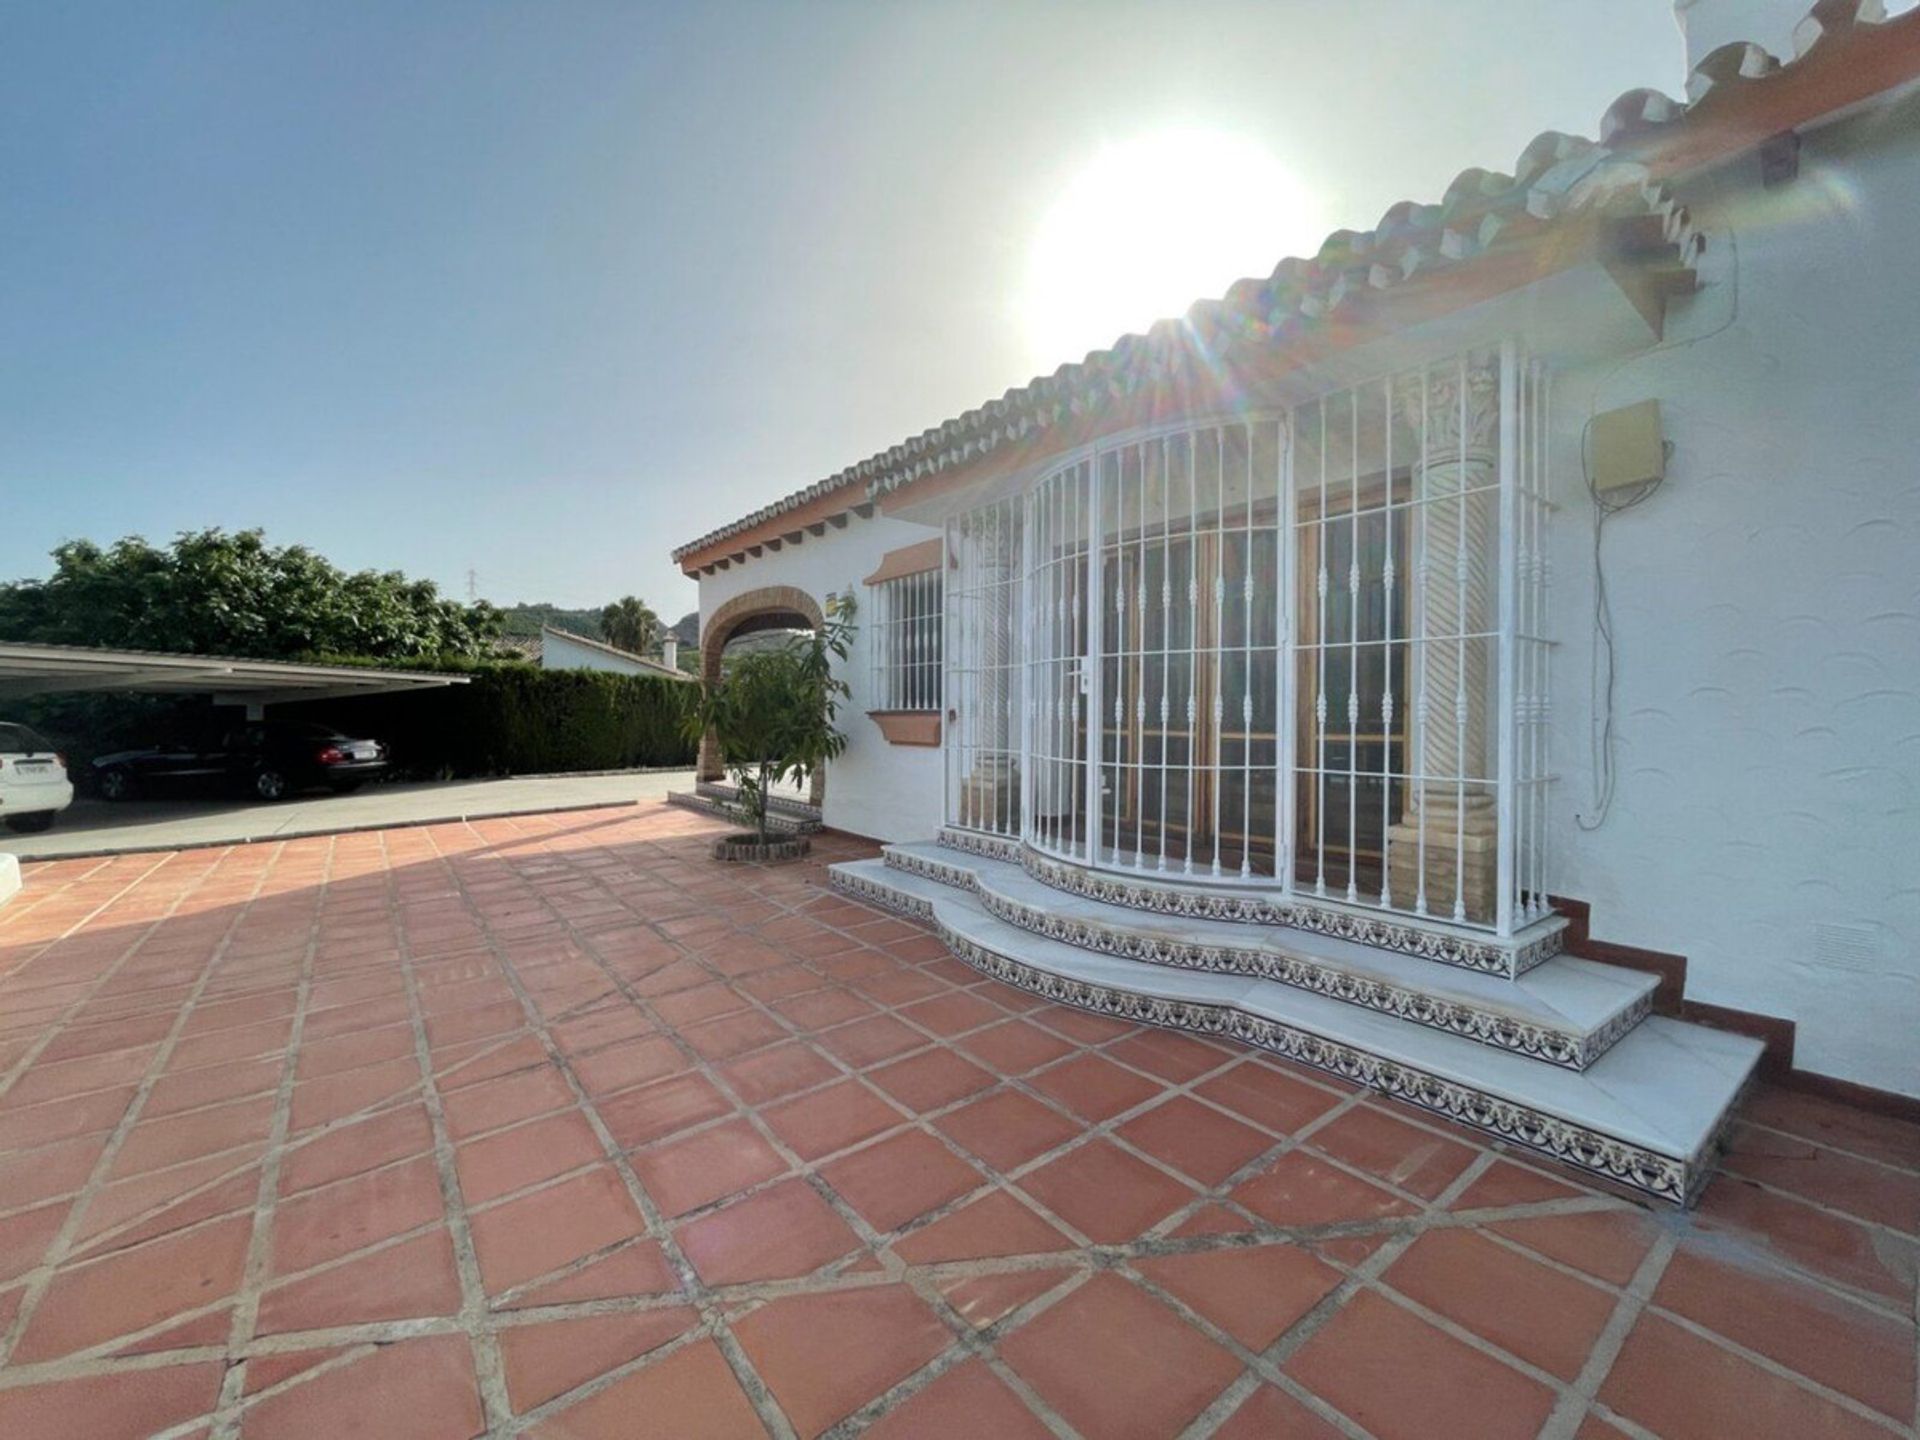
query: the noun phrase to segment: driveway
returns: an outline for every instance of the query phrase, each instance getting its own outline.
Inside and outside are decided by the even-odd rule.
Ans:
[[[38,866],[0,917],[0,1436],[67,1437],[666,1437],[1190,1437],[1421,1440],[1894,1437],[1915,1423],[1915,1232],[1920,1230],[1920,1128],[1803,1095],[1762,1089],[1695,1214],[1650,1210],[1331,1077],[1243,1049],[1091,1015],[979,977],[923,927],[827,891],[822,865],[872,848],[823,835],[810,862],[766,869],[711,861],[714,820],[654,804]]]
[[[311,794],[270,805],[223,796],[138,800],[114,804],[83,797],[59,817],[53,831],[29,835],[0,830],[0,853],[11,853],[23,860],[173,849],[331,833],[441,821],[554,811],[663,798],[669,789],[692,790],[695,772],[686,770],[375,785],[350,796]]]

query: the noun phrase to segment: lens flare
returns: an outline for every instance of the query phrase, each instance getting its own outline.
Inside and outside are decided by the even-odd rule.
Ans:
[[[1285,255],[1315,252],[1328,230],[1320,203],[1267,148],[1249,138],[1208,128],[1163,129],[1101,148],[1066,185],[1045,214],[1030,251],[1020,311],[1039,369],[1046,370],[1113,343],[1120,335],[1184,313],[1195,300],[1219,295],[1238,278],[1267,275]]]

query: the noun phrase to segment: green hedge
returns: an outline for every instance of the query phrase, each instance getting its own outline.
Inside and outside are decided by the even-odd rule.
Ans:
[[[378,738],[390,747],[395,778],[421,779],[664,766],[691,766],[697,747],[683,735],[684,718],[694,704],[697,686],[660,677],[537,668],[517,662],[446,666],[470,677],[470,684],[362,697],[275,705],[268,712],[270,718],[324,722],[356,736]],[[77,695],[23,703],[20,717],[44,730],[79,766],[92,756],[238,716],[238,710],[215,711],[205,700],[170,701],[160,697]]]

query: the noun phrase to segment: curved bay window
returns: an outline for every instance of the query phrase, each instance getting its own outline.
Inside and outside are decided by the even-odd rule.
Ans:
[[[949,521],[949,636],[949,820],[1091,866],[1201,884],[1252,885],[1508,932],[1546,914],[1544,847],[1550,647],[1544,637],[1547,389],[1544,372],[1509,348],[1454,358],[1312,398],[1280,414],[1202,420],[1095,444],[1050,466],[1027,491]]]

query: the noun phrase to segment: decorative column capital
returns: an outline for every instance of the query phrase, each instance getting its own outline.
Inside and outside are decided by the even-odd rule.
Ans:
[[[1418,434],[1425,425],[1425,460],[1430,467],[1459,461],[1463,452],[1468,461],[1490,462],[1496,457],[1499,410],[1499,375],[1497,362],[1469,360],[1465,365],[1446,365],[1427,372],[1424,396],[1419,385],[1395,389],[1404,421]]]

